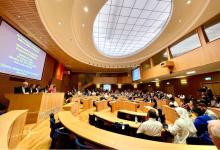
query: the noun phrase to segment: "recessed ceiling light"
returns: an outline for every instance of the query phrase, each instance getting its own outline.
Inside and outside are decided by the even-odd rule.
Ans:
[[[176,76],[178,77],[173,77],[176,78],[185,78],[187,76]]]
[[[20,20],[21,16],[20,15],[17,16]]]
[[[204,78],[207,82],[208,81],[212,80],[212,77],[206,77]]]
[[[197,72],[195,71],[190,71],[186,72],[187,75],[194,74]]]
[[[88,10],[88,7],[86,6],[85,5],[84,10],[87,14]]]
[[[188,5],[191,4],[191,0],[187,0],[186,4]]]
[[[59,20],[58,25],[62,25],[62,21],[61,23]]]
[[[182,21],[183,20],[179,19],[178,22],[181,23]]]
[[[82,24],[82,27],[85,27],[85,24]]]

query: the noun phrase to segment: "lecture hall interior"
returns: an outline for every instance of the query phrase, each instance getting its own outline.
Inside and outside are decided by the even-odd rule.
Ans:
[[[0,149],[4,150],[19,149],[23,150],[54,149],[102,149],[137,150],[141,149],[148,150],[220,150],[220,0],[0,0]]]

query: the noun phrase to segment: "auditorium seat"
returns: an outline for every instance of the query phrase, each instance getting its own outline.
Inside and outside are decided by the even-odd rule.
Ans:
[[[105,129],[104,124],[104,120],[101,119],[97,117],[95,117],[95,126],[98,128]]]
[[[70,133],[67,129],[63,128],[57,128],[55,131],[54,136],[53,134],[52,142],[53,140],[55,144],[54,145],[54,147],[52,147],[53,145],[51,145],[51,148],[54,149],[52,148],[57,149],[70,149],[75,148],[75,144],[74,144],[72,139],[71,138]]]
[[[93,114],[89,114],[89,123],[90,125],[94,125],[95,127],[95,116]]]
[[[117,118],[124,119],[126,120],[127,118],[126,119],[126,114],[119,111],[118,110],[117,117]]]
[[[113,125],[113,130],[116,134],[117,133],[125,135],[130,135],[130,126],[128,124],[124,124],[117,122],[116,121]]]
[[[77,138],[75,140],[75,145],[76,147],[74,148],[79,149],[92,149],[92,147],[85,145],[83,141]]]

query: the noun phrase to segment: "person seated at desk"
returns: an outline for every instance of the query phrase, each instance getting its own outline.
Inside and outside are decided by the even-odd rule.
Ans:
[[[104,94],[104,98],[107,100],[109,97],[109,96],[107,92]]]
[[[183,108],[179,107],[175,108],[175,110],[177,113],[179,118],[175,121],[173,126],[169,126],[168,129],[168,130],[174,137],[174,139],[173,143],[186,144],[186,139],[190,136],[191,136],[195,135],[197,130],[196,129],[194,125],[192,120],[189,117],[187,110]]]
[[[16,87],[14,93],[21,94],[29,94],[28,86],[28,82],[24,82],[23,81],[22,86],[18,87]]]
[[[218,96],[215,102],[215,106],[214,107],[220,108],[220,97]]]
[[[185,109],[189,112],[190,110],[190,108],[188,104],[188,100],[185,98],[180,98],[180,107],[181,107]]]
[[[48,90],[48,93],[56,93],[56,86],[53,84],[51,84]]]
[[[187,103],[189,107],[189,112],[192,112],[196,107],[197,109],[197,101],[195,99],[191,98],[190,99],[188,103]]]
[[[194,124],[197,130],[197,137],[191,137],[187,139],[187,143],[189,144],[202,145],[211,145],[213,144],[208,132],[208,121],[214,120],[208,115],[203,113],[205,112],[203,111],[199,108],[196,108],[192,111],[196,114],[197,118],[194,120]]]
[[[220,120],[211,120],[213,121],[209,121],[208,124],[208,131],[213,142],[217,148],[219,150],[220,150]]]
[[[36,87],[33,92],[37,94],[37,93],[41,92],[41,88],[39,84],[37,84]]]
[[[30,94],[35,93],[36,93],[36,85],[34,84],[30,84],[29,88],[28,89],[28,90]]]
[[[171,97],[170,100],[169,106],[172,107],[178,107],[178,103],[175,101],[174,97]]]
[[[220,96],[216,97],[211,101],[211,107],[215,107],[220,108]]]
[[[218,118],[217,114],[216,114],[212,111],[208,109],[206,104],[204,103],[206,102],[201,101],[199,102],[197,107],[200,108],[203,113],[208,115],[209,116],[214,120],[217,120]]]
[[[162,133],[163,126],[160,122],[156,120],[157,118],[157,114],[155,110],[154,109],[150,109],[148,112],[147,116],[148,120],[142,123],[139,128],[138,127],[137,134],[138,134],[142,133],[149,136],[155,136],[153,137],[157,136],[157,137],[161,136],[161,131]]]

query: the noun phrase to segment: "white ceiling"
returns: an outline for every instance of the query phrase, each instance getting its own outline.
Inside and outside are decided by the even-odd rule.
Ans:
[[[147,39],[138,41],[136,40],[137,36],[131,35],[130,39],[126,40],[129,36],[123,41],[116,40],[115,43],[119,43],[118,45],[114,44],[111,48],[112,41],[107,44],[102,45],[98,42],[98,46],[94,44],[96,42],[93,38],[93,27],[98,25],[94,22],[99,12],[108,14],[113,13],[110,10],[106,11],[102,11],[103,6],[109,5],[112,3],[118,3],[111,7],[119,6],[118,11],[123,10],[121,0],[108,1],[104,0],[64,0],[54,1],[51,4],[51,0],[35,0],[36,6],[41,20],[51,37],[63,51],[64,53],[80,62],[93,66],[104,68],[129,68],[137,66],[162,50],[165,49],[179,39],[196,28],[209,19],[219,13],[219,0],[191,0],[191,3],[186,3],[190,0],[177,0],[173,1],[169,0],[159,0],[161,1],[153,0],[136,0],[137,3],[126,3],[126,7],[130,4],[130,8],[124,8],[125,9],[130,9],[129,14],[124,13],[119,15],[113,16],[117,18],[108,20],[124,21],[124,27],[129,26],[128,19],[130,15],[135,16],[129,19],[137,19],[131,23],[132,27],[126,32],[130,34],[145,34],[144,32],[134,33],[134,27],[138,27],[137,21],[142,19],[149,20],[149,18],[145,16],[141,16],[142,13],[141,8],[145,9],[142,11],[149,11],[150,7],[152,10],[152,5],[156,3],[155,7],[160,7],[165,10],[168,6],[163,4],[164,8],[158,3],[164,3],[168,4],[172,2],[171,9],[172,15],[169,19],[167,15],[168,20],[166,26],[166,22],[164,19],[164,30],[161,23],[161,31],[153,32],[153,34],[158,34]],[[118,31],[111,29],[113,30],[104,30],[104,34],[101,33],[104,38],[113,40]],[[110,45],[106,54],[100,51],[105,49],[106,45]],[[152,15],[150,19],[156,22],[155,15]],[[145,30],[144,23],[138,31]],[[112,28],[118,28],[119,23],[116,23]],[[157,19],[162,22],[161,16],[157,16]],[[107,25],[104,26],[110,26],[110,21],[107,20]],[[120,32],[119,38],[124,36]],[[149,1],[149,8],[146,8]],[[133,11],[137,11],[137,13],[132,13]],[[125,17],[124,19],[120,19],[120,17]],[[86,7],[88,11],[84,11]],[[124,28],[121,32],[125,32]],[[99,37],[99,33],[95,37]],[[120,51],[123,47],[124,51]],[[113,46],[116,47],[113,51]],[[123,0],[127,2],[130,0]],[[101,49],[97,46],[103,47]],[[161,14],[167,13],[166,11]],[[117,46],[121,44],[123,46]]]
[[[93,35],[94,43],[98,51],[102,54],[108,57],[125,57],[131,55],[140,51],[147,47],[161,32],[166,26],[168,20],[171,15],[172,9],[172,0],[108,0],[98,13],[94,22],[93,29]]]

